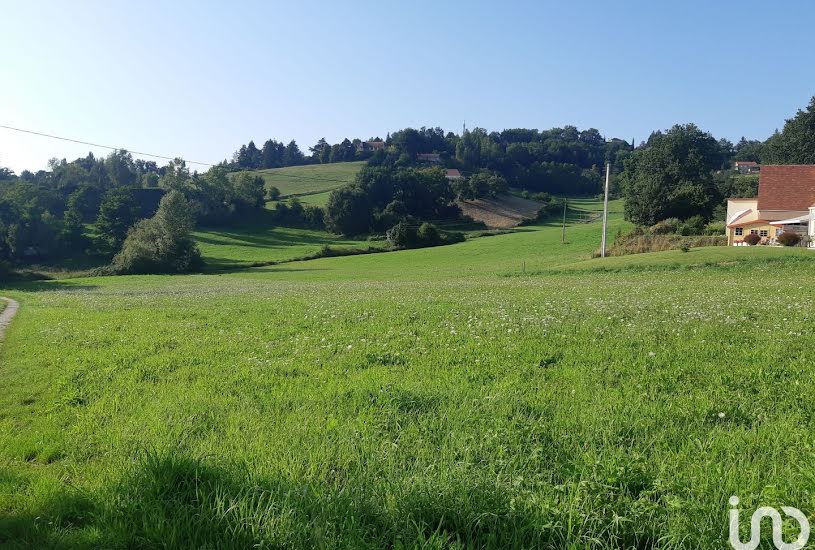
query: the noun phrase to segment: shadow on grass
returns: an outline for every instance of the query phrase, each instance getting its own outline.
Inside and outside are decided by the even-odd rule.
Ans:
[[[7,548],[153,548],[351,547],[438,546],[456,545],[486,547],[533,547],[543,545],[550,534],[529,512],[515,508],[507,491],[483,486],[438,488],[429,482],[404,484],[397,504],[387,505],[374,479],[356,480],[340,466],[326,469],[324,475],[309,483],[294,483],[288,480],[255,478],[243,467],[224,468],[177,452],[145,454],[119,482],[90,495],[68,489],[23,512],[0,515],[0,546]]]
[[[297,245],[313,245],[334,244],[339,240],[327,234],[324,236],[311,233],[289,233],[283,228],[264,228],[257,228],[257,232],[252,233],[240,231],[221,231],[205,230],[207,235],[197,235],[196,240],[205,244],[220,245],[237,245],[258,248],[284,248]],[[228,242],[213,237],[228,238]]]
[[[52,292],[56,291],[63,292],[85,292],[98,289],[99,285],[81,284],[72,283],[68,278],[65,280],[45,280],[23,281],[11,281],[7,283],[2,283],[2,288],[6,288],[12,290],[26,292]]]

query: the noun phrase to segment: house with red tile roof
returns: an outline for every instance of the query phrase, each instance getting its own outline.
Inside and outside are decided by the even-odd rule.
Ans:
[[[448,180],[452,182],[457,180],[464,179],[464,177],[458,169],[445,169],[445,176]]]
[[[767,242],[773,243],[778,235],[786,231],[793,231],[800,234],[811,242],[815,232],[815,165],[764,165],[760,173],[758,196],[754,198],[732,198],[728,200],[727,217],[726,222],[727,228],[728,244],[741,244],[747,234],[756,234]]]

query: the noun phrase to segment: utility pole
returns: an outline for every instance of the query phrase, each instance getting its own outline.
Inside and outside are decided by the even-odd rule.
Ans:
[[[566,219],[567,205],[567,201],[565,197],[564,200],[563,218],[562,225],[562,236],[561,241],[563,245],[565,243],[566,227]]]
[[[610,163],[607,163],[606,168],[605,188],[604,197],[603,219],[602,226],[601,255],[604,259],[606,255],[607,229],[608,209],[609,188],[610,174]]]

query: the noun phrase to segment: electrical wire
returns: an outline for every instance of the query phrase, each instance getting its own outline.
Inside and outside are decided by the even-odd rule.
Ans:
[[[0,124],[0,128],[59,140],[86,145],[113,150],[115,151],[120,150],[126,151],[136,155],[168,160],[174,160],[174,157],[160,155],[137,151],[120,147],[116,147],[69,138],[18,128],[6,125]],[[217,164],[203,162],[184,160],[189,164],[193,164],[207,166],[214,166]]]
[[[120,147],[116,147],[49,134],[0,124],[0,128],[33,135],[75,143],[96,147],[108,149],[115,151],[122,150],[136,155],[149,157],[172,161],[175,157],[161,155],[142,152]],[[345,184],[350,183],[351,180],[318,177],[285,173],[280,173],[279,177],[325,182],[331,182]],[[190,161],[185,159],[185,163],[207,166],[215,166],[218,164],[195,161]],[[260,169],[264,171],[269,169]]]

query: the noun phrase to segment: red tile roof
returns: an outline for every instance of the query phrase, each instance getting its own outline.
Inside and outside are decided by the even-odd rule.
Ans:
[[[736,161],[735,164],[736,166],[741,165],[747,165],[749,166],[754,165],[758,165],[758,163],[754,161]]]
[[[759,211],[773,210],[806,211],[815,200],[815,165],[763,165],[760,175],[758,198],[758,207]]]
[[[451,178],[456,178],[461,177],[461,172],[457,169],[447,169],[446,172],[446,177]]]

